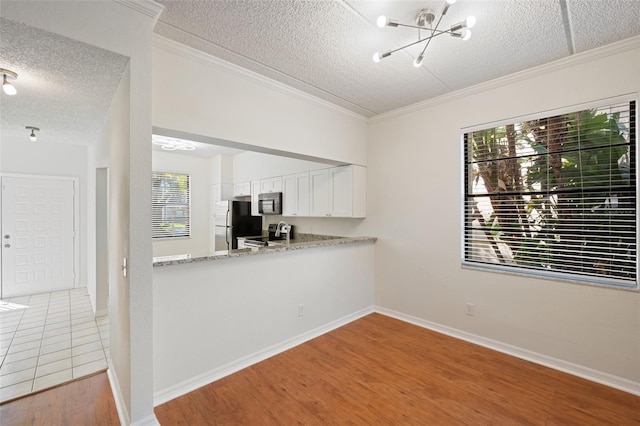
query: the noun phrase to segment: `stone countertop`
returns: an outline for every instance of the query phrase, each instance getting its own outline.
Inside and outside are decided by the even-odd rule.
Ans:
[[[153,265],[154,267],[205,261],[224,259],[243,256],[248,256],[281,252],[286,251],[312,248],[317,247],[374,242],[378,239],[374,237],[347,237],[307,234],[296,234],[296,238],[289,241],[288,247],[285,240],[277,241],[278,245],[262,247],[218,251],[209,256],[197,257],[193,257],[189,254],[170,256],[154,257]]]

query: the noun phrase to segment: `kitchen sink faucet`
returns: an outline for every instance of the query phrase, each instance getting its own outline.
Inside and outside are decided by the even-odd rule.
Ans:
[[[285,233],[286,235],[286,242],[288,247],[290,240],[290,233],[291,227],[281,220],[276,227],[275,236],[279,238],[281,233]]]

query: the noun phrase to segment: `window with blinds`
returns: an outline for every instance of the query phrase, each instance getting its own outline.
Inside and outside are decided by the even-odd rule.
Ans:
[[[190,237],[190,175],[186,174],[176,173],[160,172],[154,171],[152,174],[152,235],[154,239],[160,238]]]
[[[637,288],[636,102],[623,103],[518,122],[471,132],[464,134],[465,178],[463,265],[606,285]]]

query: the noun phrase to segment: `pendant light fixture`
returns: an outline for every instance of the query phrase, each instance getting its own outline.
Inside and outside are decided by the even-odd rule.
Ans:
[[[196,150],[196,147],[189,141],[157,135],[152,135],[152,143],[161,147],[161,149],[169,151],[191,151]]]
[[[35,133],[35,131],[40,131],[40,129],[36,127],[32,126],[26,126],[24,127],[28,130],[31,130],[31,132],[29,136],[29,138],[31,142],[35,142],[37,141],[37,137]]]
[[[16,94],[17,92],[16,88],[8,81],[9,79],[13,80],[17,79],[17,73],[6,69],[0,68],[0,74],[2,74],[2,86],[4,93],[11,96]]]
[[[389,19],[385,16],[379,16],[376,22],[378,27],[396,27],[400,26],[418,29],[418,39],[414,42],[398,48],[381,53],[377,51],[373,56],[373,61],[376,63],[396,52],[411,46],[417,45],[424,42],[425,44],[420,53],[415,59],[413,63],[415,67],[420,67],[423,61],[425,51],[434,37],[444,34],[449,34],[450,36],[464,40],[468,40],[472,34],[469,29],[475,25],[476,21],[475,17],[471,16],[463,21],[453,25],[448,30],[439,30],[438,28],[443,18],[446,14],[450,6],[456,2],[456,0],[446,0],[440,15],[434,27],[433,24],[437,15],[430,9],[423,9],[418,12],[415,19],[415,24],[403,24]],[[425,31],[429,34],[426,37],[422,37],[421,31]]]

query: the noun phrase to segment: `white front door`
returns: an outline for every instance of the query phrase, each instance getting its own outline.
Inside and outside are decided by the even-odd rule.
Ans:
[[[2,298],[71,288],[75,286],[75,196],[74,181],[70,179],[43,178],[2,177],[2,231],[2,277],[1,294]]]

